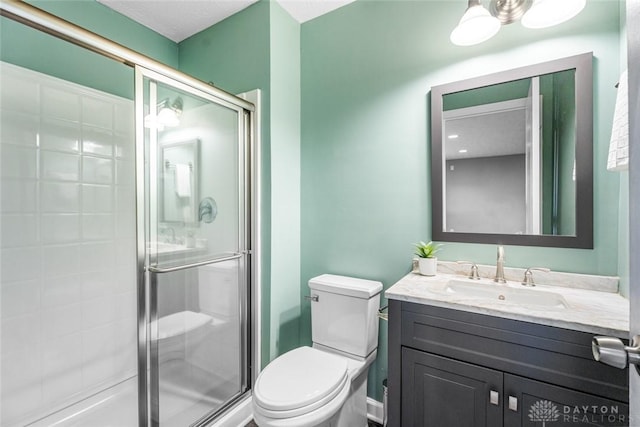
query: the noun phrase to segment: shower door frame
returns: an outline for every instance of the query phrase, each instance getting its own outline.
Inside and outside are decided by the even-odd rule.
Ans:
[[[136,196],[137,250],[138,356],[139,426],[159,427],[159,402],[153,400],[153,390],[158,391],[159,381],[157,344],[151,338],[157,334],[152,325],[157,325],[157,274],[198,267],[233,259],[243,259],[244,270],[239,292],[240,298],[241,362],[240,383],[241,392],[217,410],[193,422],[192,426],[203,426],[215,419],[217,415],[242,398],[252,385],[252,336],[251,321],[253,309],[252,304],[252,225],[252,112],[235,103],[222,99],[209,91],[205,91],[139,65],[135,65],[135,91]],[[146,242],[156,237],[153,225],[158,222],[157,213],[150,208],[149,195],[157,193],[157,136],[154,129],[150,130],[150,146],[147,152],[144,121],[145,112],[144,85],[145,78],[151,81],[149,105],[157,104],[155,96],[156,82],[182,91],[237,112],[238,116],[238,135],[239,185],[245,188],[240,190],[238,252],[232,255],[164,269],[152,266]],[[150,170],[148,183],[146,169]]]
[[[248,153],[247,166],[247,237],[250,243],[247,247],[247,265],[249,281],[247,307],[248,321],[247,377],[249,390],[244,394],[249,397],[261,365],[261,345],[260,341],[261,319],[261,260],[260,256],[261,238],[261,181],[261,153],[259,141],[259,114],[255,105],[251,102],[224,91],[86,29],[20,0],[1,0],[0,5],[0,16],[4,17],[114,60],[131,67],[140,66],[181,83],[200,90],[216,98],[244,109]],[[147,371],[138,369],[139,389],[138,399],[139,427],[146,427],[150,425],[148,406]],[[145,343],[147,338],[146,321],[146,301],[145,310],[138,313],[138,331],[144,335]],[[136,129],[136,169],[139,158],[144,162],[144,151],[138,153],[138,137]],[[138,269],[138,284],[146,273]],[[136,176],[136,192],[140,189],[140,177]],[[137,253],[139,267],[141,256],[143,261],[147,254]],[[140,208],[136,202],[136,216],[140,215]],[[144,191],[144,176],[142,176],[142,191]],[[258,91],[255,98],[259,102],[260,96]],[[140,245],[138,232],[136,245]],[[140,294],[137,302],[140,304]]]

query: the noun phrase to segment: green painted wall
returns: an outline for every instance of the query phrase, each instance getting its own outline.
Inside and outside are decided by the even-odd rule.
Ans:
[[[554,94],[558,111],[557,116],[558,125],[557,135],[559,147],[558,152],[558,178],[559,182],[558,196],[557,219],[558,235],[574,235],[576,231],[576,194],[574,176],[574,168],[576,153],[574,141],[576,140],[575,123],[575,117],[576,107],[575,103],[567,100],[575,100],[575,79],[573,71],[566,71],[561,73],[557,73],[553,76],[555,89]]]
[[[127,98],[133,99],[133,69],[120,63],[35,30],[5,18],[0,18],[0,60],[7,62]],[[178,46],[170,40],[92,0],[30,1],[35,6],[119,43],[173,67],[178,66]]]
[[[272,113],[271,134],[271,168],[272,201],[271,208],[272,222],[271,269],[271,359],[300,345],[300,220],[300,155],[300,102],[300,24],[296,21],[276,2],[271,2],[271,80],[272,100],[270,108]]]
[[[576,226],[575,215],[575,183],[573,179],[573,171],[575,155],[575,102],[566,102],[566,100],[575,100],[575,74],[573,70],[541,76],[540,81],[540,88],[542,99],[542,113],[543,193],[542,214],[544,234],[575,235]],[[554,187],[558,184],[558,196],[556,201],[554,197]],[[553,209],[556,202],[558,207]],[[556,174],[556,163],[558,172]]]
[[[619,7],[611,7],[613,1],[591,1],[578,17],[560,26],[542,30],[528,30],[517,24],[503,27],[498,35],[488,42],[472,47],[454,47],[447,38],[467,6],[465,0],[400,2],[360,0],[302,25],[302,266],[301,279],[302,293],[307,295],[306,282],[312,276],[327,272],[381,280],[386,289],[408,272],[411,264],[412,242],[430,239],[429,90],[431,86],[589,51],[594,51],[594,60],[595,250],[547,248],[506,247],[507,266],[546,266],[555,270],[616,275],[618,268],[618,177],[605,171],[607,149],[615,92],[610,89],[619,76]],[[495,264],[495,245],[446,243],[439,257],[446,260],[470,259],[483,264]],[[381,401],[381,380],[386,377],[386,323],[381,323],[378,359],[370,372],[369,395]],[[309,304],[301,300],[303,312],[301,331],[310,332]],[[309,342],[309,334],[302,341]]]
[[[271,191],[271,111],[270,107],[272,94],[270,82],[271,75],[270,64],[270,6],[268,2],[259,2],[205,30],[179,43],[179,61],[181,71],[203,80],[212,82],[217,86],[231,93],[241,93],[256,89],[261,89],[261,138],[262,160],[261,164],[262,198],[262,233],[261,237],[262,269],[261,279],[262,283],[262,311],[261,315],[262,331],[261,336],[262,340],[261,357],[264,365],[270,360],[271,324]]]
[[[263,229],[262,242],[263,265],[262,284],[262,361],[263,365],[282,353],[299,345],[300,293],[300,50],[299,25],[275,2],[262,1],[180,43],[180,70],[206,81],[211,81],[228,92],[239,93],[258,88],[262,90],[262,225]]]

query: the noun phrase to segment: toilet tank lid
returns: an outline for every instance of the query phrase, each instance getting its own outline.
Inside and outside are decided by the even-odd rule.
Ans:
[[[324,274],[310,279],[309,284],[310,289],[319,291],[323,291],[331,293],[351,296],[366,299],[370,298],[382,292],[383,286],[381,282],[363,279],[344,276],[328,274]]]

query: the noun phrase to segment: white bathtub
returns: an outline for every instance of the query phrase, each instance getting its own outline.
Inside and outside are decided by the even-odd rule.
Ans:
[[[36,422],[28,425],[28,427],[137,427],[138,418],[137,405],[137,377],[133,377],[110,388],[81,401]]]
[[[137,377],[133,377],[112,387],[29,425],[26,427],[138,427],[137,389]],[[245,399],[229,410],[214,424],[209,427],[237,427],[244,426],[252,419],[251,404],[251,398],[249,394]]]

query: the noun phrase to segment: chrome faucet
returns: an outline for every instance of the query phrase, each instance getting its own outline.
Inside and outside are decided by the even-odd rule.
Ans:
[[[209,204],[201,204],[199,207],[199,221],[203,221],[203,219],[207,216],[211,216],[212,214],[212,206]]]
[[[473,262],[469,261],[457,261],[457,264],[467,264],[471,265],[471,269],[468,278],[474,280],[480,280],[479,271],[477,264]]]
[[[523,281],[520,283],[524,286],[528,286],[531,287],[535,286],[535,283],[534,283],[532,270],[536,270],[544,272],[550,272],[550,269],[541,267],[530,267],[525,271]]]
[[[504,248],[500,244],[497,248],[497,254],[496,273],[494,281],[498,283],[506,283],[506,280],[504,276]]]
[[[165,229],[164,227],[162,231],[164,235],[165,234],[170,231],[171,233],[171,238],[165,238],[166,243],[170,243],[173,244],[177,242],[176,237],[175,229],[171,227],[166,227]]]

